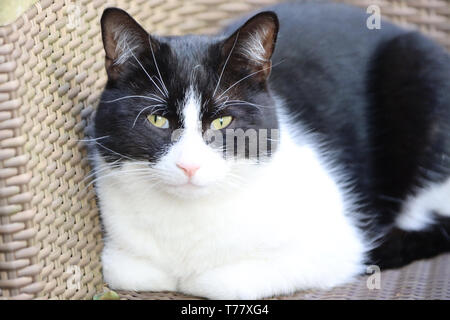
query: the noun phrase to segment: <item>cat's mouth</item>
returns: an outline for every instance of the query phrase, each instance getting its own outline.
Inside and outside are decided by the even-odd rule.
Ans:
[[[189,181],[180,184],[172,185],[172,187],[177,188],[183,188],[195,190],[196,189],[202,189],[206,187],[205,185],[201,185],[192,181],[193,180],[189,180]]]
[[[167,184],[164,190],[168,194],[176,196],[180,198],[188,199],[192,199],[207,195],[212,191],[205,185],[201,185],[191,181],[187,182],[178,184]]]

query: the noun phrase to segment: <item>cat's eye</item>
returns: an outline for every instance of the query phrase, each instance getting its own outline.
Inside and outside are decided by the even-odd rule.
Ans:
[[[156,127],[164,129],[169,127],[169,123],[168,119],[159,115],[153,114],[152,114],[147,117],[147,118],[150,123]]]
[[[226,128],[231,122],[233,118],[230,116],[223,116],[212,121],[211,126],[212,129],[217,130]]]

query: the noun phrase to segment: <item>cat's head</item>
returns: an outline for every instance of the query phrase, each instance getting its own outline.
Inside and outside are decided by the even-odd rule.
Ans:
[[[271,58],[275,45],[278,29],[277,16],[272,12],[262,12],[251,18],[231,35],[217,36],[198,36],[162,37],[149,34],[123,10],[112,8],[105,10],[101,20],[102,34],[106,57],[107,84],[102,96],[95,119],[95,137],[98,152],[104,164],[111,170],[121,171],[123,178],[140,175],[160,189],[182,197],[194,197],[239,185],[262,159],[269,159],[274,150],[274,142],[278,124],[275,102],[268,88],[268,79],[271,69]]]

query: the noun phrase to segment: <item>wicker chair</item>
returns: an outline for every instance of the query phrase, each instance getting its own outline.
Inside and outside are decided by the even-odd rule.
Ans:
[[[273,0],[92,0],[40,0],[13,22],[0,28],[0,299],[89,299],[104,289],[100,259],[102,244],[101,228],[94,190],[86,177],[90,171],[83,142],[84,131],[95,108],[106,79],[103,48],[100,33],[99,19],[104,7],[116,6],[127,10],[151,32],[162,34],[208,33],[216,31],[231,18],[273,2]],[[381,289],[369,289],[371,278],[363,277],[353,283],[327,292],[319,291],[300,292],[292,296],[276,299],[406,299],[413,298],[450,299],[450,255],[446,254],[430,260],[419,261],[399,270],[390,270],[381,272]],[[382,16],[404,26],[418,28],[450,49],[450,3],[446,0],[353,0],[348,2],[363,7],[378,3]],[[122,298],[166,299],[193,298],[171,293],[145,293],[119,292]]]

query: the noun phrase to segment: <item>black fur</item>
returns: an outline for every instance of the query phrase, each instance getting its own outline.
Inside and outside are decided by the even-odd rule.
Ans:
[[[375,263],[382,267],[399,267],[416,259],[428,257],[450,250],[450,220],[443,220],[423,232],[406,232],[392,226],[405,198],[431,182],[440,183],[450,178],[450,57],[441,47],[418,33],[405,31],[383,21],[381,30],[368,30],[365,25],[368,16],[358,9],[338,4],[306,4],[287,4],[273,7],[281,22],[277,45],[273,58],[274,66],[270,80],[270,88],[284,99],[288,108],[299,123],[320,135],[328,150],[333,150],[334,156],[355,182],[355,190],[360,196],[360,204],[374,219],[367,230],[372,237],[377,237],[389,230],[381,240],[381,245],[372,251],[368,263]]]

